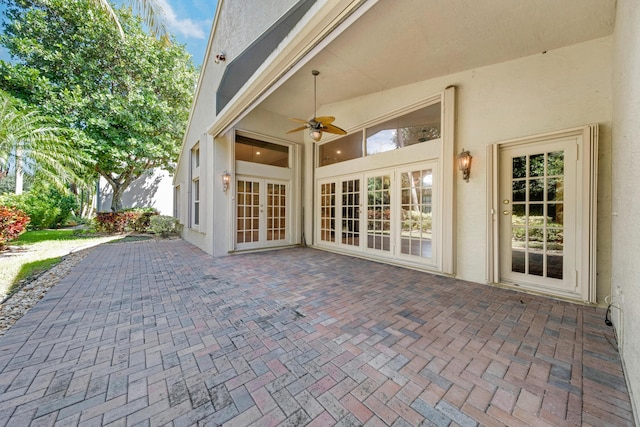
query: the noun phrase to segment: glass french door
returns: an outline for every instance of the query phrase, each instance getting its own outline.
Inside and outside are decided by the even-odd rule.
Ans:
[[[367,250],[371,250],[380,252],[390,252],[392,248],[392,229],[391,225],[392,213],[392,178],[391,174],[376,174],[367,178]]]
[[[433,259],[435,254],[433,244],[435,231],[433,226],[434,208],[434,190],[435,164],[419,168],[413,168],[401,171],[400,176],[400,199],[401,216],[399,224],[400,251],[401,255]]]
[[[361,201],[361,178],[344,179],[341,183],[341,205],[342,209],[341,222],[341,239],[340,243],[347,246],[360,247],[360,241]]]
[[[576,204],[576,182],[577,146],[574,140],[558,140],[505,148],[500,153],[500,203],[499,222],[500,244],[500,277],[502,281],[542,291],[547,290],[563,292],[573,292],[576,286],[575,244]]]
[[[390,169],[378,170],[360,174],[343,176],[318,182],[318,244],[337,247],[343,250],[366,253],[379,258],[399,259],[412,264],[436,266],[438,261],[436,247],[438,236],[437,206],[434,189],[437,184],[437,162],[423,162],[418,164]]]
[[[236,184],[236,246],[237,250],[274,246],[289,243],[288,220],[288,183],[283,181],[255,178],[238,177]]]

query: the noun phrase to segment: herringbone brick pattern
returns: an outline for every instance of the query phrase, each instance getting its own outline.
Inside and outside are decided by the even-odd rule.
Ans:
[[[633,425],[628,394],[611,330],[603,322],[605,311],[309,249],[299,248],[214,259],[181,240],[104,245],[96,249],[0,340],[0,425],[220,426],[356,426],[458,426],[495,425],[522,426]]]

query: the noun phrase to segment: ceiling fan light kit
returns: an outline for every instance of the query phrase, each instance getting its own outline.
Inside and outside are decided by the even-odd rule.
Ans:
[[[313,118],[309,120],[305,120],[294,118],[290,118],[290,120],[301,123],[306,125],[289,130],[286,134],[297,132],[305,129],[309,129],[309,136],[313,141],[318,142],[322,137],[323,132],[334,134],[344,135],[348,132],[332,124],[335,120],[335,117],[330,116],[316,117],[316,79],[319,74],[319,70],[311,70],[314,77],[314,114]]]

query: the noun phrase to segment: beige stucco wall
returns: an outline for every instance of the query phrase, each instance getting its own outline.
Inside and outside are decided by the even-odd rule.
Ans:
[[[173,195],[172,176],[166,171],[159,169],[154,169],[146,172],[139,178],[132,183],[123,194],[122,199],[122,203],[124,207],[152,207],[159,211],[161,215],[173,216]],[[100,211],[109,211],[111,206],[113,192],[111,187],[104,178],[100,178],[100,199],[97,208]]]
[[[611,225],[611,235],[615,244],[612,249],[612,283],[615,305],[613,309],[613,318],[618,335],[618,339],[634,406],[636,421],[640,423],[640,335],[637,330],[640,325],[640,231],[639,223],[640,213],[640,199],[638,195],[638,183],[640,179],[640,170],[637,165],[637,160],[640,156],[640,75],[640,3],[635,0],[618,0],[615,32],[613,80],[613,169],[611,182],[613,215]]]
[[[349,129],[437,93],[450,85],[456,85],[456,153],[465,148],[471,152],[473,159],[470,182],[465,184],[457,170],[455,182],[457,210],[456,223],[457,277],[480,283],[486,282],[488,208],[487,203],[487,168],[486,147],[491,144],[521,137],[595,123],[600,125],[599,155],[598,264],[597,298],[601,304],[610,292],[610,261],[611,242],[609,228],[611,209],[609,187],[611,176],[611,64],[613,37],[607,37],[561,49],[430,80],[323,107],[318,111],[318,115],[329,114],[340,118],[340,125]],[[311,185],[307,179],[306,194],[311,194]]]

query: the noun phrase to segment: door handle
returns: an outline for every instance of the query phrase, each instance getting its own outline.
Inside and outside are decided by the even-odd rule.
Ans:
[[[507,210],[505,210],[501,213],[503,213],[503,215],[509,215],[511,212]]]

